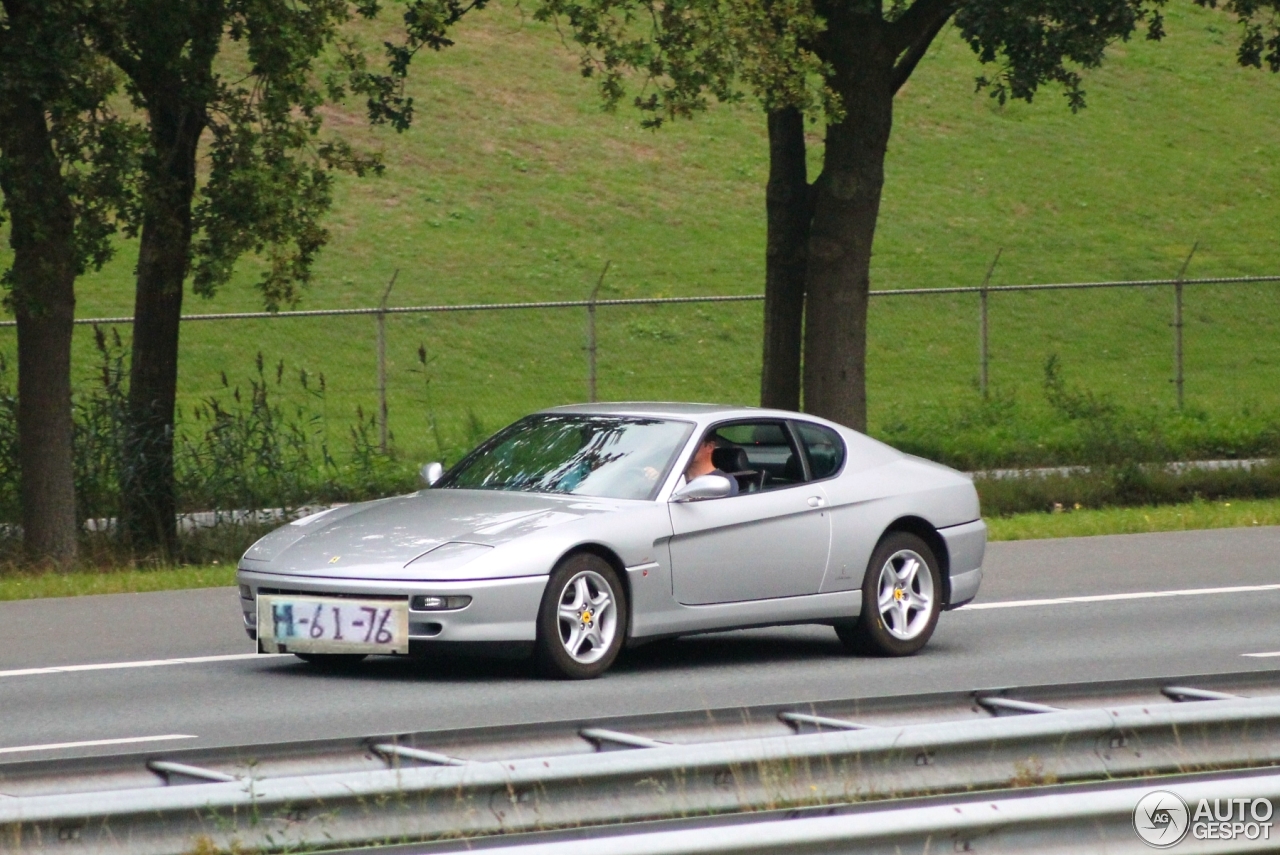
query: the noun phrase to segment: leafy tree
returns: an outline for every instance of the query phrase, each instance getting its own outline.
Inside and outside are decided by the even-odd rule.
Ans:
[[[762,400],[765,405],[796,408],[802,393],[806,410],[866,430],[865,356],[870,263],[896,95],[943,28],[952,23],[991,72],[976,82],[1002,103],[1011,97],[1031,101],[1043,84],[1059,84],[1073,112],[1086,105],[1082,73],[1101,64],[1108,45],[1142,32],[1153,41],[1164,37],[1161,0],[761,0],[543,0],[535,14],[564,24],[580,50],[582,74],[597,77],[606,106],[622,101],[628,74],[640,73],[643,91],[633,100],[651,126],[704,109],[709,99],[736,100],[752,94],[769,114],[770,166],[767,200],[768,233]],[[1228,0],[1222,6],[1239,17],[1244,32],[1238,59],[1243,65],[1280,67],[1280,1]],[[804,115],[825,121],[823,170],[811,184],[806,177]]]
[[[413,102],[403,94],[403,82],[414,54],[423,47],[447,47],[446,29],[483,0],[467,6],[450,0],[415,0],[404,7],[405,40],[386,44],[388,69],[376,72],[353,42],[343,38],[342,27],[354,14],[371,18],[381,11],[376,0],[359,0],[354,8],[342,0],[93,0],[93,44],[127,76],[129,95],[146,119],[149,145],[145,159],[129,392],[129,416],[123,466],[123,530],[137,551],[171,553],[176,535],[173,442],[180,315],[186,279],[198,294],[211,294],[230,277],[237,259],[248,251],[263,255],[268,263],[258,285],[268,308],[294,303],[328,234],[319,221],[330,206],[334,170],[362,173],[381,169],[378,159],[360,155],[341,139],[322,139],[320,105],[351,92],[366,96],[371,120],[404,129],[412,120]],[[342,59],[340,73],[320,75],[316,62],[330,48]],[[208,177],[200,187],[198,161],[207,145]]]
[[[1241,66],[1262,69],[1264,62],[1271,72],[1280,74],[1280,0],[1222,0],[1195,0],[1196,4],[1209,8],[1220,8],[1236,17],[1241,29],[1241,41],[1237,54],[1237,60]]]
[[[110,257],[115,211],[129,206],[131,169],[138,142],[129,128],[106,107],[118,83],[108,67],[85,49],[84,4],[78,0],[4,0],[0,5],[0,191],[4,191],[0,217],[9,214],[13,265],[3,273],[6,307],[16,315],[18,336],[18,456],[24,551],[29,561],[65,567],[75,559],[77,535],[72,436],[70,361],[75,299],[74,279],[89,266],[99,267]]]

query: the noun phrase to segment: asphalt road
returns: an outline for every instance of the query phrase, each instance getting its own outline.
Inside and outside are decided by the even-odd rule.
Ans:
[[[418,662],[376,659],[351,675],[322,674],[290,657],[261,657],[141,667],[14,673],[34,669],[251,653],[233,588],[0,603],[0,762],[145,749],[137,742],[53,748],[48,745],[160,737],[152,746],[194,747],[387,733],[768,703],[780,703],[1030,684],[1280,668],[1280,660],[1243,654],[1280,651],[1280,589],[963,609],[944,614],[929,648],[914,658],[894,660],[860,659],[843,654],[830,628],[802,627],[744,631],[687,638],[626,653],[603,679],[582,684],[536,680],[523,662],[465,658]],[[1280,585],[1280,527],[992,544],[979,604],[1192,589]]]

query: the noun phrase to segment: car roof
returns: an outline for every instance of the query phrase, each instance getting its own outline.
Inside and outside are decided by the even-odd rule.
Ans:
[[[824,420],[813,416],[789,411],[754,407],[701,403],[667,402],[603,402],[560,406],[540,411],[547,413],[561,413],[570,414],[661,417],[692,420],[704,423],[729,418],[796,418],[824,423],[829,423]]]

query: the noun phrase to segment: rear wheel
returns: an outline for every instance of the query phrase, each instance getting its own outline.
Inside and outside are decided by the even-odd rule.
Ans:
[[[298,653],[294,652],[295,656],[317,669],[329,671],[341,671],[353,669],[368,657],[364,654],[332,654]]]
[[[862,586],[862,610],[858,620],[835,624],[835,629],[842,643],[853,652],[883,656],[899,656],[912,655],[924,647],[935,629],[941,605],[942,588],[938,561],[928,544],[916,535],[905,532],[892,532],[884,538],[873,553]]]
[[[563,560],[551,574],[542,600],[537,623],[536,663],[543,676],[559,679],[590,679],[603,674],[613,663],[626,637],[628,613],[624,590],[615,570],[608,562],[593,553],[578,553]]]

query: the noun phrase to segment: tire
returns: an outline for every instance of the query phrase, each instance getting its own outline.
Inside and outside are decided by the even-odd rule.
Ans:
[[[593,553],[579,553],[563,559],[551,574],[539,608],[535,662],[542,676],[554,679],[592,679],[604,673],[614,662],[626,638],[629,614],[625,591],[615,570],[608,562]]]
[[[334,654],[296,653],[294,655],[318,670],[330,671],[334,672],[352,670],[367,658],[366,654]]]
[[[891,532],[883,538],[871,557],[862,586],[863,606],[859,619],[835,624],[835,630],[842,643],[851,652],[880,656],[906,656],[915,654],[925,646],[935,629],[940,611],[943,591],[938,560],[924,539],[906,532]]]

